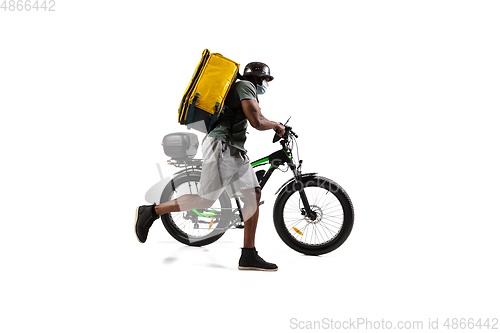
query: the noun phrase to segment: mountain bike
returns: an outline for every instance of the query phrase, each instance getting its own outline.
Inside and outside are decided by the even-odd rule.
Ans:
[[[336,249],[344,243],[350,234],[353,227],[354,217],[353,206],[349,197],[342,187],[333,181],[316,173],[301,173],[302,160],[297,161],[292,153],[294,146],[299,157],[297,141],[298,135],[285,122],[285,134],[280,138],[276,133],[272,142],[280,142],[282,148],[269,155],[250,163],[255,168],[269,165],[268,169],[255,171],[262,191],[275,170],[291,171],[293,176],[276,191],[277,196],[273,210],[273,218],[276,231],[285,244],[294,250],[307,255],[319,255],[328,253]],[[241,203],[245,198],[237,195],[233,198],[237,206],[233,208],[228,192],[224,191],[209,209],[196,209],[165,214],[161,216],[164,227],[177,241],[192,246],[203,246],[215,242],[230,228],[244,228]],[[201,173],[202,160],[188,157],[181,159],[170,159],[169,164],[181,168],[166,185],[161,195],[160,203],[172,200],[184,194],[197,194]],[[280,169],[286,166],[285,170]]]

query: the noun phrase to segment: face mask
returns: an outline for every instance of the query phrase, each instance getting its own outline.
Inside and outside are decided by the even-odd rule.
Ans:
[[[264,81],[263,80],[261,85],[257,85],[257,94],[261,95],[265,94],[268,88],[268,86],[266,82]]]

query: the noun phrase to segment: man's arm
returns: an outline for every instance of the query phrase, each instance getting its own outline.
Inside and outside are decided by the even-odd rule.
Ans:
[[[284,126],[273,121],[270,121],[263,116],[258,105],[257,101],[249,99],[241,100],[242,109],[250,123],[252,127],[258,130],[262,131],[272,129],[275,131],[279,131],[278,135],[281,137],[285,132],[285,128]]]

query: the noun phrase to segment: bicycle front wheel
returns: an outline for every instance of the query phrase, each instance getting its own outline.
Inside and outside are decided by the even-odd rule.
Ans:
[[[331,180],[320,176],[308,176],[303,178],[300,184],[292,182],[281,191],[275,203],[273,214],[275,227],[280,237],[290,248],[307,255],[318,255],[328,253],[336,249],[344,243],[352,230],[354,219],[354,213],[352,203],[346,192],[337,184]],[[300,195],[300,190],[303,190],[315,218],[308,218]]]

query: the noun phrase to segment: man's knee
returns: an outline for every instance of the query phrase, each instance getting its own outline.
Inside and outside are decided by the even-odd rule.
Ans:
[[[204,199],[204,205],[203,205],[205,209],[208,208],[212,207],[212,206],[215,202],[217,200]]]
[[[257,202],[259,202],[261,197],[261,188],[259,187],[255,187],[255,193]]]
[[[201,209],[205,209],[209,208],[213,205],[216,200],[206,199],[200,196],[199,199],[199,208]]]
[[[243,190],[242,193],[244,195],[245,199],[250,201],[251,202],[255,197],[255,202],[258,203],[260,202],[261,192],[261,191],[260,187],[256,187],[251,189],[245,190]]]

